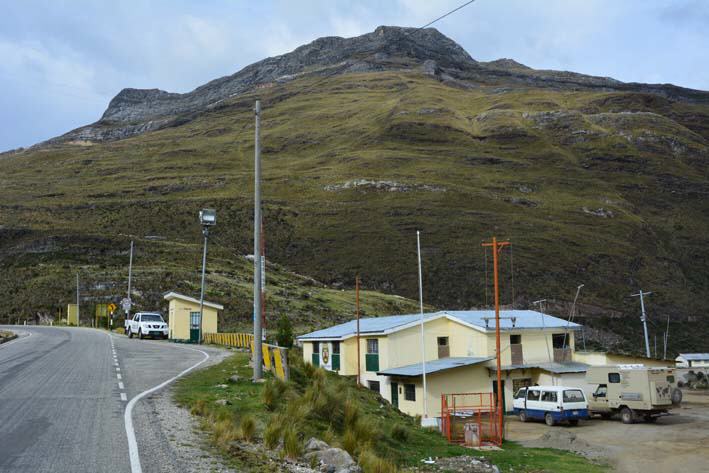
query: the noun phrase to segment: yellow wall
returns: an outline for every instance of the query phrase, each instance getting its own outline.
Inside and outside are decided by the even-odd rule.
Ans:
[[[170,339],[185,340],[190,340],[190,312],[199,312],[199,303],[194,303],[190,301],[179,299],[173,299],[169,301],[169,318],[168,322]],[[203,311],[202,328],[202,334],[207,333],[218,333],[218,328],[217,324],[218,316],[218,310],[204,305]]]
[[[626,364],[641,364],[652,367],[674,367],[674,361],[653,359],[639,356],[624,355],[602,352],[575,352],[573,356],[573,360],[595,366]]]
[[[384,369],[392,367],[398,367],[421,362],[421,329],[419,324],[406,329],[393,333],[388,336],[388,361],[390,364],[383,366],[380,358],[380,368]],[[425,357],[427,361],[438,359],[438,352],[437,337],[449,337],[449,344],[451,343],[450,334],[451,333],[450,326],[452,322],[445,318],[438,319],[424,323],[425,351]],[[455,324],[461,330],[469,331],[471,329]],[[450,356],[462,356],[451,352]]]
[[[467,366],[430,374],[427,377],[427,404],[429,417],[441,417],[441,395],[453,393],[475,393],[480,392],[487,393],[492,392],[492,385],[489,378],[487,368],[481,365]],[[421,376],[416,378],[393,378],[392,381],[399,383],[399,391],[398,400],[399,410],[409,415],[414,416],[418,415],[423,416],[424,412],[423,389],[423,381]],[[411,384],[416,385],[416,401],[405,401],[404,390],[404,384]],[[388,391],[386,398],[390,400],[392,394]]]
[[[77,309],[77,305],[75,304],[68,304],[67,311],[67,324],[69,325],[73,325],[78,326],[78,318],[79,312]]]
[[[512,364],[510,344],[510,335],[521,335],[521,340],[524,364],[540,362],[549,362],[553,361],[553,334],[564,334],[564,329],[545,329],[544,331],[540,330],[522,330],[502,331],[500,337],[501,355],[501,363],[503,366]],[[487,334],[488,340],[488,356],[495,356],[495,333]],[[573,352],[574,346],[574,333],[569,330],[567,343]]]

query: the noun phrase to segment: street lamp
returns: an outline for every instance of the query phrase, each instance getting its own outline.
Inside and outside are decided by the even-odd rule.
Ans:
[[[209,230],[209,228],[216,225],[216,209],[202,209],[199,213],[199,220],[202,227],[202,232],[204,236],[204,242],[202,266],[201,284],[200,303],[200,308],[198,326],[198,338],[197,342],[201,344],[202,336],[203,304],[204,305],[205,280],[206,262]]]

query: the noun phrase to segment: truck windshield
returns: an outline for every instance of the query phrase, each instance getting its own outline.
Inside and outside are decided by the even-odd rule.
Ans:
[[[582,390],[564,390],[563,395],[563,402],[584,402],[584,398]]]
[[[143,314],[141,317],[141,321],[144,322],[163,322],[163,320],[161,316],[157,314]]]

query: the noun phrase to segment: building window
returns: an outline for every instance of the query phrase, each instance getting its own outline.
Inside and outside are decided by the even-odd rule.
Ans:
[[[380,393],[380,382],[378,381],[368,381],[368,385],[369,389],[378,393]]]
[[[510,337],[510,344],[521,344],[521,335],[519,334],[511,334]]]
[[[378,351],[379,353],[378,339],[367,339],[367,352],[365,355],[365,363],[366,371],[373,372],[379,371],[379,360]]]
[[[340,365],[340,342],[334,341],[336,342],[332,342],[331,366],[333,371],[339,371],[341,366]]]
[[[519,379],[513,379],[513,392],[518,392],[521,388],[526,387],[528,387],[532,385],[532,379],[530,378],[523,378]]]
[[[619,373],[608,373],[608,382],[611,383],[620,383],[621,379],[621,377]]]
[[[438,346],[447,346],[448,344],[448,337],[437,337],[437,340]]]
[[[553,334],[552,336],[553,348],[557,349],[568,348],[568,343],[569,339],[568,335],[561,333],[563,334]]]
[[[557,392],[551,391],[543,391],[541,397],[541,401],[544,402],[552,402],[556,403],[557,401]]]
[[[311,362],[313,366],[320,367],[320,363],[319,342],[312,342],[312,347],[313,351],[311,357]]]
[[[416,400],[415,389],[415,385],[413,384],[404,384],[404,399],[407,401],[414,401]]]
[[[199,320],[200,312],[190,312],[190,324],[192,329],[198,329],[199,327]]]

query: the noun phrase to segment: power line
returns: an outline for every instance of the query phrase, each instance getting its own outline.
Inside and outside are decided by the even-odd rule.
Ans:
[[[476,0],[471,0],[467,2],[448,12],[432,21],[421,27],[416,31],[426,28],[431,25],[444,18],[473,3]]]

